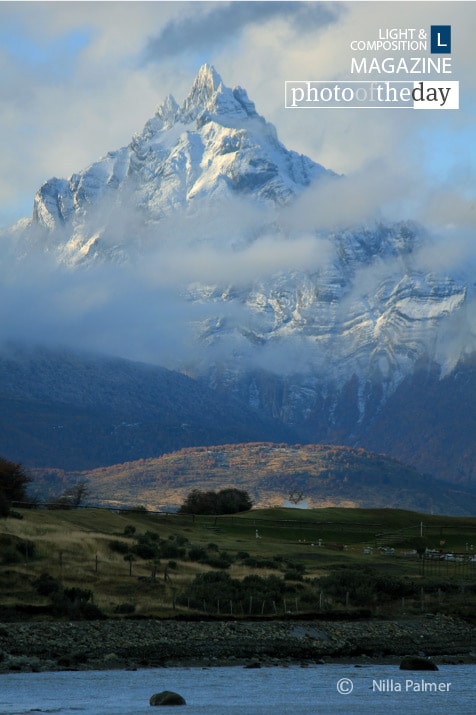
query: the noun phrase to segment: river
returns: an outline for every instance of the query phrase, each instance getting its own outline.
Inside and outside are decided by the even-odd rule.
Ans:
[[[474,715],[476,711],[476,671],[473,665],[442,665],[437,672],[418,672],[400,671],[396,665],[367,665],[359,667],[351,664],[325,664],[306,667],[295,666],[248,669],[241,667],[190,668],[181,667],[127,671],[121,670],[0,674],[0,715],[22,715],[35,712],[87,715],[140,715],[151,712],[149,701],[151,694],[166,690],[178,692],[186,699],[186,706],[177,710],[185,715],[359,715],[404,710],[406,715]]]

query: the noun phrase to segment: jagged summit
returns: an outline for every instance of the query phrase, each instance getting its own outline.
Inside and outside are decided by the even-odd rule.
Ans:
[[[215,121],[224,126],[237,127],[240,123],[249,119],[257,119],[269,128],[270,133],[276,134],[274,128],[258,115],[254,104],[249,98],[245,90],[240,87],[231,89],[224,84],[222,78],[212,65],[204,64],[200,69],[193,83],[190,93],[179,107],[174,97],[170,95],[157,107],[156,115],[162,122],[161,128],[169,128],[177,122],[187,124],[197,121],[202,125],[208,121]]]
[[[264,125],[264,119],[257,114],[254,103],[249,99],[245,90],[239,87],[232,90],[225,86],[220,76],[212,66],[206,64],[201,67],[194,82],[190,93],[183,104],[179,116],[183,122],[192,121],[200,118],[201,123],[212,120],[217,121],[225,126],[238,126],[239,122],[251,118],[255,119],[260,118]]]
[[[308,158],[287,149],[279,141],[274,127],[259,115],[244,89],[227,87],[213,67],[205,64],[198,72],[190,92],[181,105],[169,94],[142,131],[134,135],[130,144],[116,151],[112,151],[88,168],[73,175],[68,180],[55,178],[45,182],[35,196],[32,225],[61,237],[56,250],[62,262],[75,263],[98,258],[106,249],[109,256],[118,254],[118,246],[127,251],[128,236],[118,235],[116,221],[115,236],[108,230],[114,215],[130,207],[135,211],[135,221],[155,222],[176,211],[191,211],[200,199],[202,207],[206,202],[231,195],[248,195],[254,200],[278,205],[288,202],[320,175],[333,174]],[[107,248],[103,239],[108,233]]]

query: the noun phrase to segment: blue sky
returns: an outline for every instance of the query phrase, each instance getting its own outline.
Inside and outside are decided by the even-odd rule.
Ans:
[[[0,85],[3,99],[0,111],[0,227],[31,214],[34,195],[41,183],[53,176],[68,176],[110,150],[128,143],[170,91],[180,103],[187,93],[199,66],[205,61],[214,64],[228,86],[244,85],[260,113],[275,124],[281,141],[339,173],[358,174],[364,182],[368,174],[369,197],[375,187],[376,175],[390,186],[386,204],[393,213],[411,207],[417,218],[431,218],[437,206],[438,220],[456,221],[451,203],[443,200],[449,185],[468,206],[474,199],[476,157],[474,51],[473,30],[476,25],[476,4],[472,2],[108,2],[0,2]],[[462,110],[454,111],[393,111],[351,110],[340,112],[321,110],[302,112],[283,109],[285,79],[328,79],[349,76],[349,40],[375,37],[378,27],[428,27],[432,24],[452,24],[453,34],[454,77],[460,84]]]

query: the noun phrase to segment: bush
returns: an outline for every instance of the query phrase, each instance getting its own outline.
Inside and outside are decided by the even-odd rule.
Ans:
[[[243,595],[246,599],[252,598],[261,601],[272,601],[277,602],[285,591],[285,585],[282,579],[274,575],[269,576],[266,578],[256,575],[249,575],[244,578],[241,584]]]
[[[35,588],[38,594],[44,596],[50,596],[55,593],[61,589],[61,583],[55,578],[46,572],[43,572],[34,583]]]
[[[144,542],[149,542],[156,543],[160,541],[160,536],[157,532],[147,531],[144,534],[139,536],[137,540]]]
[[[275,576],[264,578],[256,575],[248,576],[241,582],[237,579],[233,579],[226,571],[214,571],[197,575],[193,581],[179,599],[182,604],[193,604],[201,609],[205,603],[214,609],[217,602],[225,603],[233,601],[236,605],[240,604],[243,612],[251,607],[252,610],[262,612],[263,603],[267,603],[266,612],[273,612],[274,608],[272,604],[276,604],[285,592],[285,586],[283,581]]]
[[[157,546],[146,541],[142,541],[133,546],[130,550],[132,553],[138,556],[143,559],[153,559],[158,557],[159,551]]]
[[[305,565],[300,563],[286,562],[287,567],[284,576],[285,580],[303,581],[303,578],[306,571]]]
[[[319,585],[327,594],[344,603],[348,592],[351,602],[355,605],[365,605],[376,600],[392,600],[415,595],[416,587],[412,582],[382,574],[369,567],[361,568],[345,568],[319,580]]]
[[[241,552],[237,555],[241,560],[242,564],[250,568],[266,568],[279,570],[281,567],[281,563],[274,559],[259,558],[247,556],[240,556],[240,554],[245,554],[248,552]]]
[[[252,508],[252,502],[249,494],[245,491],[232,488],[228,488],[218,492],[194,490],[188,495],[185,501],[180,508],[178,513],[185,514],[231,514],[246,511]]]
[[[137,543],[129,549],[132,553],[144,559],[154,559],[159,557],[159,555],[164,555],[162,552],[166,547],[167,542],[160,542],[160,536],[156,532],[146,531],[145,533],[138,536],[137,539]]]
[[[136,527],[132,525],[126,525],[124,529],[124,536],[128,537],[132,537],[135,533],[136,531]]]
[[[186,553],[184,548],[178,546],[174,543],[170,541],[165,541],[160,543],[159,549],[159,553],[161,558],[169,559],[184,558]]]
[[[131,614],[135,612],[136,607],[134,604],[128,603],[124,603],[117,605],[114,610],[114,613],[118,614],[125,615]]]
[[[118,540],[112,540],[114,541],[110,541],[108,545],[111,550],[117,553],[124,554],[128,553],[130,548],[129,546],[130,545],[125,542]]]
[[[173,538],[177,546],[184,546],[188,544],[190,540],[186,537],[181,535],[175,535]]]
[[[213,568],[220,569],[228,569],[231,564],[231,560],[218,556],[214,557],[210,556],[205,559],[201,560],[200,563],[207,565]]]
[[[232,579],[229,574],[224,571],[211,571],[202,574],[198,574],[182,596],[181,601],[183,603],[190,599],[201,604],[204,602],[215,602],[218,600],[239,600],[240,596],[240,582],[236,579]]]
[[[258,559],[254,557],[249,557],[249,556],[242,559],[242,564],[250,568],[257,568],[259,563]]]
[[[207,551],[202,547],[193,547],[189,549],[188,556],[191,561],[200,561],[206,559],[208,555]]]
[[[87,589],[82,589],[78,587],[71,587],[57,590],[52,595],[52,600],[56,615],[65,616],[74,619],[84,619],[93,620],[105,618],[104,614],[93,602],[93,592]]]

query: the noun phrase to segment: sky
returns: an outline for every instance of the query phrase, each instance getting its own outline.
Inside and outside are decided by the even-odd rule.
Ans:
[[[371,214],[390,219],[414,219],[442,234],[441,252],[426,258],[439,269],[452,262],[463,264],[470,252],[474,261],[476,162],[476,75],[474,71],[474,28],[476,24],[476,2],[226,2],[0,2],[0,228],[31,215],[34,195],[42,183],[54,176],[66,178],[112,150],[128,144],[170,92],[180,104],[187,94],[202,63],[213,64],[227,86],[244,86],[260,114],[274,124],[284,145],[347,177],[341,186],[338,205],[321,193],[322,222],[331,225],[337,215],[347,222],[362,222]],[[350,78],[351,39],[374,39],[380,27],[428,27],[432,24],[452,25],[454,79],[460,82],[460,110],[439,111],[386,110],[291,110],[284,107],[284,81]],[[124,324],[131,342],[142,343],[141,351],[128,356],[147,357],[158,349],[156,343],[148,350],[145,337],[151,322],[169,330],[172,305],[176,325],[185,321],[182,303],[163,300],[150,309],[151,293],[137,275],[106,272],[81,281],[56,273],[54,285],[46,267],[23,264],[24,274],[11,277],[4,294],[16,300],[9,311],[0,309],[0,320],[15,322],[21,314],[27,332],[56,332],[72,340],[94,316],[95,335],[102,335],[113,352],[124,352]],[[308,209],[315,199],[308,194],[288,218],[305,231]],[[171,329],[165,336],[172,346],[180,331]],[[244,269],[258,260],[252,252]],[[21,291],[12,288],[17,277]],[[450,235],[455,242],[442,246]],[[29,290],[24,290],[27,269]]]

